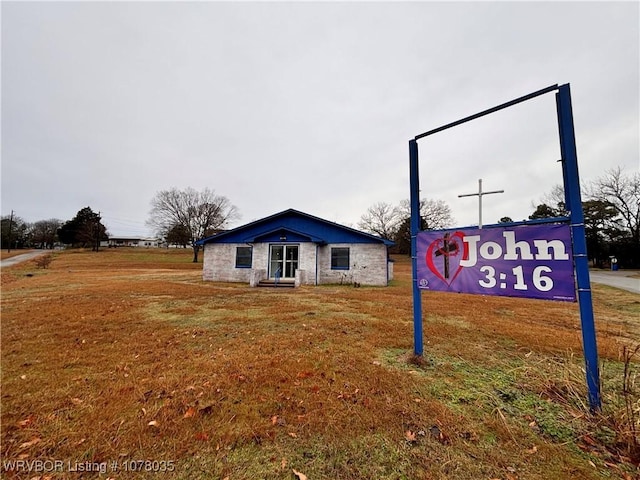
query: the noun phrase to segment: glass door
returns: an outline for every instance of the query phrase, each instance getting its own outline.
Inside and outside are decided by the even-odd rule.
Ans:
[[[295,279],[295,272],[298,268],[299,250],[299,245],[270,245],[269,274],[269,278],[278,279]]]
[[[295,279],[295,273],[298,267],[298,245],[286,245],[285,248],[285,256],[284,273],[283,278],[288,278]]]

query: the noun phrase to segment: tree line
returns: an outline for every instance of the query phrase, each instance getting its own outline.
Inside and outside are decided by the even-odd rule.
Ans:
[[[640,268],[640,173],[625,174],[622,168],[618,167],[607,171],[603,175],[581,187],[583,200],[582,204],[585,221],[585,229],[588,255],[594,267],[605,267],[613,256],[621,268]],[[397,253],[410,254],[410,209],[408,200],[403,200],[397,205],[381,202],[372,205],[361,218],[358,227],[363,230],[396,242],[394,249]],[[452,227],[454,222],[449,207],[442,201],[422,199],[420,203],[421,230],[433,230]],[[562,186],[556,186],[546,195],[529,216],[529,220],[568,216]],[[499,219],[497,223],[512,223],[513,219],[506,216]]]
[[[100,214],[95,212],[88,206],[80,210],[73,219],[64,222],[56,218],[41,220],[31,223],[24,221],[21,217],[12,215],[1,217],[0,239],[2,248],[12,249],[34,248],[53,249],[58,243],[80,248],[90,248],[97,250],[102,240],[108,239],[107,228],[102,224]]]
[[[626,176],[620,167],[606,171],[604,175],[582,186],[584,200],[582,204],[588,255],[593,265],[597,267],[605,267],[613,256],[621,268],[640,268],[640,173],[636,172]],[[564,216],[568,215],[564,198],[564,192],[562,186],[556,186],[547,196],[544,202],[537,206],[530,219]]]
[[[622,268],[640,268],[640,173],[625,174],[620,167],[608,171],[602,176],[582,186],[586,236],[589,257],[594,266],[604,267],[614,255]],[[194,253],[193,261],[197,262],[200,248],[195,242],[224,230],[238,215],[238,210],[227,198],[209,189],[198,191],[190,187],[182,190],[174,188],[157,192],[152,201],[147,223],[165,243],[192,247]],[[1,248],[52,248],[56,243],[97,250],[101,241],[109,239],[107,229],[102,223],[101,215],[86,207],[79,211],[73,219],[63,222],[57,219],[41,220],[31,224],[12,214],[1,219]],[[410,200],[402,200],[396,205],[385,202],[376,202],[362,215],[357,225],[359,229],[395,242],[394,253],[410,253]],[[449,206],[441,200],[420,199],[421,230],[434,230],[452,227],[455,222]],[[535,219],[567,216],[562,186],[555,186],[536,207],[528,219]],[[502,217],[498,222],[512,222],[511,217]]]
[[[157,192],[151,202],[151,209],[147,223],[166,244],[190,246],[194,253],[193,261],[197,262],[200,247],[195,243],[199,240],[214,234],[227,227],[229,223],[237,218],[238,210],[228,199],[207,188],[199,192],[190,187],[183,190],[174,188]],[[74,248],[90,248],[97,252],[102,241],[108,240],[109,235],[100,215],[87,206],[79,211],[74,218],[65,222],[58,219],[41,220],[34,223],[28,223],[18,216],[6,216],[1,219],[1,246],[8,249],[35,248],[52,248],[59,243]]]

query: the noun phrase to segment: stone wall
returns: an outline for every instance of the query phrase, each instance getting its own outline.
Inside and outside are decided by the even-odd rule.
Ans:
[[[387,247],[380,244],[336,244],[320,246],[310,242],[301,242],[299,246],[298,274],[296,280],[296,285],[305,284],[309,285],[322,284],[350,284],[357,283],[363,285],[386,286],[393,273],[393,264],[387,261]],[[246,283],[254,286],[268,275],[269,244],[265,243],[253,244],[252,268],[235,268],[236,247],[248,244],[235,244],[215,243],[205,245],[203,259],[203,280]],[[348,247],[350,251],[350,265],[348,270],[331,270],[331,247]]]
[[[333,283],[342,284],[352,284],[357,283],[361,285],[387,286],[387,249],[385,245],[377,244],[331,244],[318,248],[318,264],[319,274],[318,283],[323,284]],[[347,246],[350,250],[349,270],[331,270],[331,248]]]

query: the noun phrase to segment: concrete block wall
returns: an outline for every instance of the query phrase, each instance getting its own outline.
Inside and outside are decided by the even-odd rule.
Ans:
[[[218,243],[220,244],[206,244],[204,249],[203,264],[203,280],[226,282],[244,282],[249,283],[251,279],[251,268],[235,268],[236,252],[236,247],[242,245]]]
[[[319,284],[336,283],[346,283],[348,284],[356,282],[363,285],[384,286],[388,285],[387,278],[387,250],[386,246],[378,244],[332,244],[320,247],[319,246],[318,255]],[[331,270],[331,249],[336,247],[346,247],[350,249],[350,265],[349,270]]]
[[[299,261],[298,268],[301,272],[296,279],[296,284],[316,285],[314,284],[341,283],[349,284],[356,282],[363,285],[386,286],[388,270],[392,279],[393,264],[387,262],[387,247],[379,244],[336,244],[320,246],[310,242],[299,243]],[[236,250],[237,246],[248,246],[244,244],[228,244],[220,243],[205,245],[203,260],[203,280],[229,282],[240,282],[253,285],[268,275],[269,244],[253,244],[252,268],[235,268]],[[346,270],[331,270],[331,247],[348,247],[350,251],[350,268]]]

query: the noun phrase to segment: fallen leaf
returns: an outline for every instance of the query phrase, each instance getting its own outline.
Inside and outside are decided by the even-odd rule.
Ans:
[[[72,403],[77,406],[82,404],[83,402],[83,400],[79,398],[75,397],[71,399],[71,401]]]
[[[209,440],[209,436],[207,433],[203,432],[200,432],[195,435],[196,440],[204,441],[208,441]]]
[[[25,419],[17,422],[17,425],[20,427],[26,427],[32,424],[33,422],[33,416],[30,416]]]
[[[287,465],[287,461],[286,458],[282,458],[281,463],[281,468],[284,470],[285,469]]]
[[[527,453],[530,454],[535,454],[537,451],[537,446],[535,445],[533,445],[531,449],[526,450]]]
[[[278,421],[278,417],[279,416],[275,415],[271,417],[271,421],[272,425],[276,425]]]
[[[297,438],[297,434],[294,432],[288,432],[288,435],[293,438]]]
[[[584,442],[592,446],[598,446],[598,443],[590,436],[586,434],[581,437],[581,438]]]
[[[296,477],[297,475],[298,480],[307,480],[307,476],[304,474],[295,470],[296,469],[292,469],[293,472]]]
[[[413,432],[409,430],[408,429],[405,433],[405,437],[407,441],[411,442],[415,442],[416,440],[416,433]]]
[[[40,442],[42,440],[38,437],[36,437],[31,440],[31,441],[23,443],[19,445],[19,449],[23,449],[28,448]]]
[[[184,418],[189,418],[193,417],[196,413],[196,409],[193,407],[189,407],[185,413],[183,417]]]

